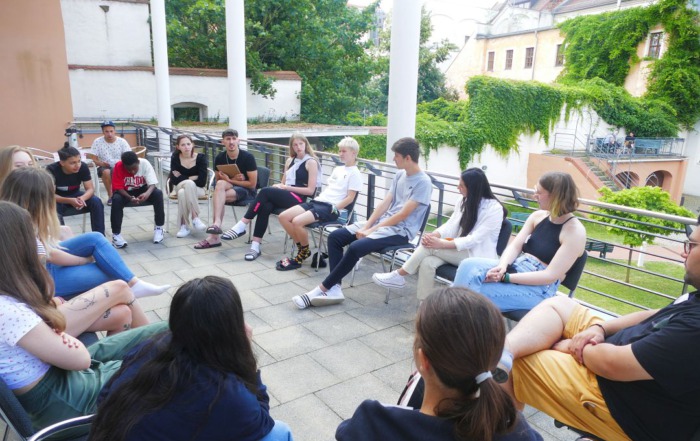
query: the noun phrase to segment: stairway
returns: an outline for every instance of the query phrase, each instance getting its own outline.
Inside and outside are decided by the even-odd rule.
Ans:
[[[595,164],[592,161],[589,156],[584,156],[580,158],[584,164],[589,168],[591,172],[595,175],[603,182],[605,186],[609,188],[613,191],[617,191],[620,189],[608,174]]]

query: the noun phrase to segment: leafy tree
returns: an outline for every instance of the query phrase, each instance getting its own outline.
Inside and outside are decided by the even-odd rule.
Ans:
[[[431,46],[427,45],[432,33],[431,15],[422,7],[421,16],[421,25],[419,43],[419,62],[417,103],[429,102],[441,98],[448,99],[453,101],[457,99],[457,92],[447,87],[445,83],[445,76],[437,65],[446,60],[451,52],[455,51],[457,47],[446,39]],[[377,57],[378,69],[380,73],[374,80],[374,85],[376,92],[371,98],[372,102],[370,110],[375,113],[387,113],[388,107],[389,72],[389,59],[391,35],[390,24],[380,35],[379,53]]]
[[[591,214],[592,219],[612,224],[606,230],[622,237],[623,244],[633,247],[638,247],[645,243],[652,244],[657,234],[667,236],[671,234],[671,229],[683,228],[681,224],[658,218],[606,208],[594,208],[601,215]],[[605,186],[599,190],[602,194],[599,201],[623,206],[685,217],[694,218],[694,214],[686,208],[679,206],[671,200],[669,193],[658,187],[642,186],[614,192]],[[628,258],[628,265],[631,265],[632,250],[630,250]],[[629,282],[629,269],[626,276]]]
[[[356,111],[366,106],[367,89],[374,72],[374,62],[366,50],[369,44],[363,39],[374,24],[375,5],[361,10],[347,6],[344,0],[249,0],[245,2],[246,50],[247,76],[251,78],[251,86],[254,92],[266,95],[275,95],[274,85],[262,72],[270,70],[289,70],[297,72],[302,77],[302,118],[308,121],[334,123],[349,111]],[[169,0],[166,4],[170,64],[181,67],[226,68],[225,15],[224,0]]]

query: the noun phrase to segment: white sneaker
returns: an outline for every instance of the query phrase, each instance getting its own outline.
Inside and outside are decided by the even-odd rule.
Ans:
[[[374,273],[372,277],[373,282],[378,285],[388,288],[403,288],[405,285],[405,278],[402,276],[395,270],[387,273]]]
[[[298,309],[305,309],[312,305],[311,300],[312,299],[318,296],[324,296],[326,295],[318,286],[313,289],[305,294],[294,296],[292,299],[292,301]]]
[[[339,304],[345,300],[340,284],[337,284],[332,287],[323,295],[315,297],[310,299],[311,304],[314,306],[326,306],[335,304]]]
[[[164,232],[162,226],[156,226],[154,229],[154,233],[153,242],[156,243],[161,243],[164,239]]]
[[[114,247],[119,249],[123,248],[127,246],[127,243],[120,234],[113,234],[112,242]]]
[[[194,229],[201,232],[201,231],[205,231],[207,229],[207,225],[202,222],[200,218],[197,217],[192,220],[192,222]]]
[[[186,237],[190,235],[190,230],[184,223],[176,235],[177,238],[182,238]]]

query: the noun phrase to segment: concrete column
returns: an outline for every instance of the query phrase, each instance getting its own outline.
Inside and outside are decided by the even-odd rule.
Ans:
[[[158,125],[162,127],[168,128],[172,127],[171,122],[171,111],[168,61],[165,4],[164,0],[151,0],[151,13],[153,38],[154,66],[157,91],[157,111]],[[170,147],[169,136],[163,132],[159,132],[159,150],[165,152],[170,152]]]
[[[391,23],[391,38],[389,84],[387,144],[386,152],[388,160],[394,156],[390,149],[394,142],[403,137],[415,137],[415,129],[419,52],[421,8],[421,0],[402,0],[394,2]]]
[[[247,139],[247,97],[245,46],[245,39],[244,0],[226,0],[226,25],[227,59],[229,94],[229,127],[237,130],[241,139]],[[242,143],[241,148],[247,149],[246,145]]]

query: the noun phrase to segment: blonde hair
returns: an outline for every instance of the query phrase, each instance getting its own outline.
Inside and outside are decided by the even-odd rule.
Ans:
[[[344,137],[338,144],[339,148],[343,147],[348,148],[352,150],[357,154],[359,152],[360,146],[359,144],[354,138],[350,137]]]
[[[49,256],[52,249],[59,248],[58,243],[60,236],[60,225],[56,209],[53,178],[46,170],[30,167],[24,167],[12,171],[7,177],[0,190],[0,199],[14,203],[27,210],[30,214],[36,230],[36,235],[46,248]]]
[[[290,158],[295,158],[296,154],[293,148],[293,144],[295,140],[302,140],[305,144],[305,153],[311,156],[315,159],[317,159],[317,157],[307,138],[302,134],[298,132],[294,132],[290,138],[289,145],[289,154]]]
[[[14,169],[13,164],[14,163],[13,158],[14,154],[18,152],[24,152],[28,154],[32,160],[32,161],[35,166],[36,162],[33,154],[28,148],[17,145],[12,145],[0,149],[0,186],[10,172]]]
[[[574,212],[578,208],[579,200],[579,191],[570,174],[563,172],[548,172],[539,178],[539,185],[550,194],[550,205],[549,210],[553,218]]]

